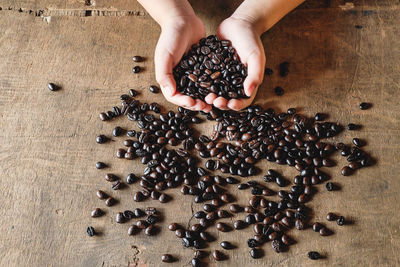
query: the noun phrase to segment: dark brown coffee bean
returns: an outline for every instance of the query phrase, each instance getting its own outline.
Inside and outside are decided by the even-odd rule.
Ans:
[[[336,220],[337,216],[333,213],[329,213],[326,215],[326,219],[329,221],[332,221]]]
[[[337,224],[340,226],[343,226],[345,223],[345,218],[343,216],[339,216],[337,220]]]
[[[161,258],[162,262],[170,263],[174,261],[174,259],[172,255],[168,254],[163,254]]]
[[[118,212],[116,215],[115,221],[118,223],[124,223],[126,221],[125,217],[124,217],[122,212]]]
[[[239,220],[235,221],[233,225],[235,226],[233,227],[237,230],[240,230],[246,227],[248,225],[242,220]]]
[[[179,238],[180,238],[184,237],[185,233],[186,232],[182,229],[178,228],[179,229],[175,230],[175,235]]]
[[[262,257],[262,250],[257,248],[252,248],[250,251],[250,256],[255,259],[259,259],[258,258]]]
[[[301,230],[305,229],[305,224],[302,220],[298,219],[296,219],[295,222],[295,226],[297,230]]]
[[[216,224],[216,226],[217,230],[218,230],[222,232],[228,232],[230,230],[228,225],[224,223],[220,222]]]
[[[96,165],[97,170],[98,169],[102,169],[107,167],[107,165],[105,163],[101,162],[97,162]]]
[[[114,190],[118,190],[122,188],[123,188],[124,184],[119,181],[117,181],[112,184],[112,189]]]
[[[364,102],[363,102],[361,103],[360,103],[359,107],[361,110],[365,110],[370,108],[372,105],[372,104]]]
[[[230,211],[234,213],[238,213],[242,211],[244,209],[237,204],[231,204],[229,207]]]
[[[152,85],[149,87],[149,91],[155,94],[158,94],[160,90],[159,87],[155,86],[156,85]]]
[[[48,89],[51,91],[57,91],[61,89],[61,87],[53,83],[48,83]]]
[[[144,229],[148,227],[149,226],[147,222],[144,220],[139,220],[136,222],[136,226],[140,229]]]
[[[312,225],[312,228],[315,233],[316,232],[317,232],[323,227],[320,223],[316,222]]]
[[[341,171],[341,173],[343,176],[347,176],[351,175],[353,171],[352,170],[350,167],[346,166],[344,166]]]
[[[102,144],[108,141],[110,139],[104,135],[100,135],[96,137],[96,142],[100,144]]]
[[[91,217],[95,218],[98,217],[102,216],[104,213],[100,208],[95,208],[97,209],[92,210],[91,215]]]
[[[229,250],[234,248],[236,246],[231,245],[233,244],[228,241],[222,241],[220,244],[223,249]]]
[[[135,73],[139,73],[141,71],[141,67],[139,66],[135,66],[134,68],[133,66],[132,72]]]
[[[319,253],[315,251],[309,251],[311,252],[307,252],[309,253],[307,254],[310,259],[313,260],[317,260],[321,258],[321,257],[320,253]]]
[[[283,252],[284,248],[284,247],[283,243],[279,240],[273,240],[271,243],[273,250],[277,253]]]
[[[221,261],[224,260],[225,256],[224,257],[223,253],[218,250],[214,250],[212,254],[213,258],[217,261]]]
[[[323,236],[327,236],[331,234],[331,231],[325,227],[322,227],[319,231],[320,235]]]
[[[199,258],[193,258],[191,261],[192,266],[195,267],[200,267],[201,266],[201,262]]]
[[[140,56],[133,56],[132,60],[135,62],[142,62],[143,60],[144,59]]]
[[[92,226],[88,226],[86,230],[86,232],[88,236],[92,237],[96,235],[96,231],[95,230]]]
[[[96,193],[96,196],[100,199],[106,199],[108,196],[104,191],[100,190],[99,189]]]
[[[113,198],[111,197],[108,197],[105,201],[106,206],[110,206],[109,207],[114,205],[116,202],[117,201]]]
[[[149,225],[149,226],[145,228],[145,234],[149,236],[154,235],[156,232],[156,227],[153,225]]]
[[[139,230],[137,226],[135,225],[131,225],[128,229],[128,235],[135,235]]]

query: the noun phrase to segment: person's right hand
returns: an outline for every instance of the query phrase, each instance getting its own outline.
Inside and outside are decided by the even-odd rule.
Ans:
[[[172,17],[162,24],[161,27],[162,31],[157,44],[155,52],[155,63],[156,79],[160,86],[163,94],[168,101],[175,104],[191,110],[201,110],[207,112],[211,111],[211,105],[183,94],[176,89],[176,83],[173,76],[173,69],[181,59],[185,52],[189,50],[193,44],[198,43],[201,38],[205,37],[205,31],[204,26],[200,19],[196,16],[180,16],[176,17]]]

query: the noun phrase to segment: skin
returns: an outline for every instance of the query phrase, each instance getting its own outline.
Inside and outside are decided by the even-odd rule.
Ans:
[[[284,16],[305,0],[245,0],[230,17],[224,20],[217,29],[217,36],[221,39],[230,40],[241,60],[248,68],[248,75],[244,82],[245,94],[250,97],[246,99],[234,99],[228,100],[222,97],[218,97],[212,93],[206,96],[205,102],[182,94],[176,89],[176,84],[172,72],[173,68],[178,64],[184,53],[188,51],[192,45],[198,42],[201,38],[206,37],[203,23],[195,14],[187,0],[138,0],[161,27],[161,33],[155,51],[155,64],[156,78],[166,99],[170,102],[188,109],[209,112],[213,106],[222,109],[240,110],[251,104],[263,79],[266,59],[264,49],[260,38],[261,34],[269,29]]]

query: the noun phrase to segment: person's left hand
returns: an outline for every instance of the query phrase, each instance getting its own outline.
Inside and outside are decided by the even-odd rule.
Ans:
[[[206,103],[211,104],[220,109],[227,109],[240,110],[250,105],[254,99],[257,92],[258,87],[262,82],[264,75],[265,62],[266,60],[263,45],[259,35],[257,32],[255,25],[241,18],[230,17],[222,22],[217,31],[217,36],[222,40],[229,40],[237,52],[242,63],[246,65],[248,69],[248,75],[244,82],[244,86],[245,94],[250,98],[234,99],[228,100],[222,97],[217,97],[215,93],[210,93],[205,99]]]

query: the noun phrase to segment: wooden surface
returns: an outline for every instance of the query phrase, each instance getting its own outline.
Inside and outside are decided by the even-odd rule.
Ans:
[[[113,156],[123,138],[106,145],[95,144],[95,137],[101,133],[110,134],[116,124],[131,129],[131,123],[125,119],[102,123],[97,114],[119,103],[119,95],[131,88],[142,90],[141,100],[156,101],[168,109],[175,108],[158,95],[150,95],[145,89],[154,82],[153,53],[160,28],[135,1],[113,0],[0,0],[0,174],[0,266],[160,266],[160,255],[167,252],[177,256],[181,261],[169,266],[188,266],[193,250],[184,249],[174,234],[166,230],[166,225],[173,221],[187,225],[194,211],[202,208],[175,190],[168,191],[175,198],[168,206],[150,201],[135,203],[131,196],[138,184],[111,194],[122,201],[113,208],[108,208],[94,195],[97,189],[111,190],[103,177],[107,171],[124,176],[130,172],[140,174],[144,166],[137,162],[118,160]],[[287,253],[276,254],[266,243],[264,259],[252,260],[243,241],[251,236],[252,229],[218,235],[219,241],[228,240],[240,245],[239,249],[228,252],[229,260],[217,264],[223,266],[394,266],[400,264],[399,166],[400,132],[400,4],[398,0],[345,2],[329,1],[309,1],[290,14],[262,37],[267,56],[267,65],[275,70],[279,63],[287,59],[291,65],[287,78],[266,77],[257,97],[257,103],[283,111],[292,106],[309,116],[319,112],[331,113],[330,119],[345,124],[351,122],[363,124],[363,129],[356,132],[346,132],[333,140],[349,143],[354,135],[368,141],[367,149],[377,160],[376,166],[358,171],[355,176],[343,177],[338,172],[345,161],[337,154],[338,166],[327,170],[342,188],[339,192],[328,192],[322,187],[310,205],[315,209],[314,220],[326,223],[336,234],[323,238],[310,230],[289,232],[297,242]],[[161,233],[157,236],[148,238],[142,234],[132,237],[126,235],[129,224],[117,225],[114,220],[115,212],[146,206],[157,206],[165,216]],[[194,9],[205,22],[207,33],[212,34],[221,21],[232,13],[239,1],[193,1]],[[352,225],[340,227],[324,220],[329,211],[337,212],[352,220]],[[137,54],[146,57],[143,74],[133,75],[130,69],[135,65],[130,58]],[[290,179],[297,173],[291,168],[263,161],[258,165],[264,170],[273,167],[283,172]],[[325,259],[314,263],[305,256],[309,250],[317,250],[326,255]],[[107,215],[94,220],[88,215],[94,207],[105,208]],[[85,235],[87,225],[92,225],[103,234],[92,239]],[[99,160],[112,164],[108,170],[95,170],[94,163]],[[62,85],[62,91],[50,92],[46,86],[51,81]],[[374,107],[367,111],[359,111],[358,104],[363,101],[372,102]],[[286,90],[284,96],[276,97],[272,90],[278,84]],[[244,204],[249,194],[233,190],[233,194]],[[210,133],[211,123],[201,125],[202,132]],[[213,242],[210,249],[219,248],[219,242]]]

